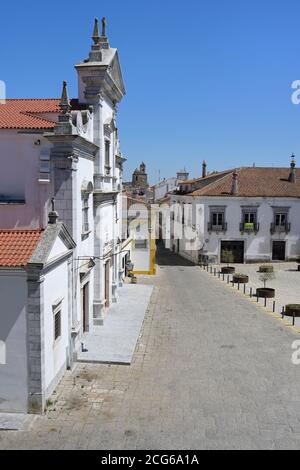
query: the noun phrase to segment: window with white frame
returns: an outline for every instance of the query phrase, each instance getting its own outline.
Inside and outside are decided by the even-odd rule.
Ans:
[[[222,226],[224,223],[224,212],[213,212],[211,216],[212,225],[215,226]]]
[[[290,231],[291,223],[290,225],[288,218],[289,220],[288,214],[289,216],[289,208],[287,207],[273,207],[274,216],[274,220],[272,225],[271,223],[271,232],[288,232]]]
[[[257,208],[247,207],[243,208],[242,209],[242,217],[241,230],[244,231],[256,231],[258,230],[257,217]]]
[[[287,213],[283,213],[283,212],[281,213],[275,213],[275,226],[285,226],[287,222]]]
[[[39,180],[42,181],[50,181],[50,153],[49,149],[45,148],[42,148],[40,153],[40,157],[39,166],[40,166],[39,171]]]
[[[84,194],[82,200],[82,233],[85,233],[89,231],[89,194]]]
[[[222,231],[226,229],[225,212],[226,208],[223,206],[214,206],[210,207],[210,216],[209,220],[208,227],[209,230],[218,231]]]

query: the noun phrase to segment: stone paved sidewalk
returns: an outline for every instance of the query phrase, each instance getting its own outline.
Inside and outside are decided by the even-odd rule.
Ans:
[[[103,326],[95,327],[90,332],[85,334],[82,340],[84,346],[82,351],[78,352],[78,362],[105,363],[130,364],[132,360],[151,295],[153,287],[146,285],[136,285],[124,284],[119,291],[119,297],[118,302],[112,305],[106,318]]]
[[[75,370],[67,373],[53,396],[53,402],[46,415],[37,419],[30,431],[21,432],[0,432],[0,448],[43,449],[148,449],[300,449],[300,367],[292,364],[292,343],[300,337],[275,320],[263,314],[258,307],[213,279],[200,269],[167,252],[161,252],[158,257],[158,274],[156,278],[143,278],[144,283],[156,282],[149,310],[144,322],[143,329],[131,366],[79,364]]]

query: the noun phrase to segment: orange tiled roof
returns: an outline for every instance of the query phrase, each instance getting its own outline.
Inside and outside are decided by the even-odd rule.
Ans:
[[[53,129],[56,122],[56,115],[60,113],[61,111],[59,107],[60,99],[7,99],[5,103],[0,105],[0,129]],[[71,105],[73,109],[78,109],[78,100],[71,100]],[[49,114],[53,114],[53,120],[40,115]]]
[[[31,257],[43,232],[42,230],[0,230],[0,267],[21,267],[27,264]]]
[[[252,167],[250,168],[243,168],[237,169],[238,179],[238,192],[237,196],[244,197],[293,197],[300,198],[300,169],[296,169],[297,178],[295,184],[288,181],[291,168],[274,168]],[[230,173],[206,186],[189,194],[192,196],[219,196],[226,197],[231,196],[232,176],[233,170]]]

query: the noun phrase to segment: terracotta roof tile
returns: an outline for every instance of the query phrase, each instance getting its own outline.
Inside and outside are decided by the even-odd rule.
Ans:
[[[295,169],[298,176],[295,183],[291,183],[288,179],[290,172],[290,168],[266,168],[253,167],[249,168],[241,168],[237,170],[238,178],[238,192],[237,196],[244,197],[293,197],[300,198],[300,169]],[[190,193],[191,196],[218,196],[227,197],[231,196],[232,177],[233,171],[228,174],[203,188]]]
[[[7,99],[5,103],[0,105],[0,129],[53,129],[57,120],[56,117],[61,111],[59,107],[60,99]],[[78,104],[78,100],[73,99],[71,102],[72,109],[80,109],[83,107]],[[53,120],[42,116],[44,114],[53,114]]]
[[[0,230],[0,267],[21,267],[26,265],[30,259],[40,239],[43,232],[42,230]]]

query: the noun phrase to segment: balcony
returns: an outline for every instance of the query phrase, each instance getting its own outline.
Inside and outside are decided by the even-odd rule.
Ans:
[[[257,223],[240,223],[240,232],[245,233],[243,232],[250,233],[257,233],[259,230],[259,224]]]
[[[271,234],[278,233],[289,233],[291,230],[291,224],[289,223],[284,224],[280,225],[275,225],[277,224],[272,223],[270,228]]]
[[[215,225],[210,222],[208,224],[208,231],[211,232],[226,232],[227,230],[227,223],[224,223],[220,225]]]

